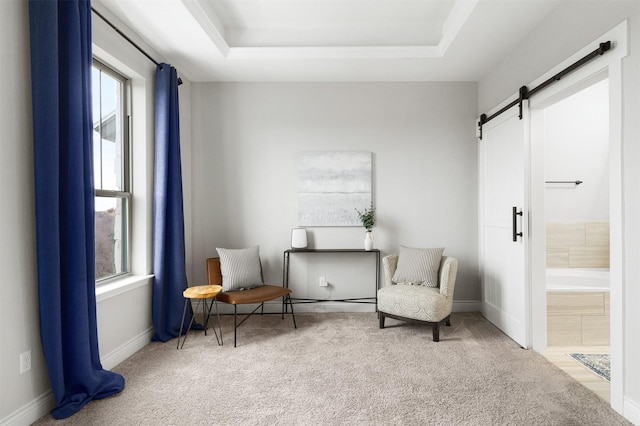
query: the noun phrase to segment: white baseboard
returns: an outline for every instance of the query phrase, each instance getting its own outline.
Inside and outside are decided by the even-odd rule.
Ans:
[[[323,302],[321,303],[294,303],[294,313],[339,312],[375,312],[375,304],[339,302]],[[453,312],[481,312],[481,302],[473,300],[453,301]],[[266,302],[264,309],[265,313],[281,313],[281,304],[278,300],[277,302]],[[233,308],[227,304],[219,303],[220,314],[233,314]],[[238,313],[246,314],[257,305],[251,305],[246,307],[240,307]]]
[[[101,357],[101,362],[104,369],[110,370],[148,344],[149,344],[153,335],[153,329],[151,326],[150,328],[124,343],[124,344]]]
[[[339,302],[323,302],[321,303],[294,303],[294,313],[298,312],[303,313],[328,312],[375,312],[374,304]],[[481,302],[472,300],[454,301],[452,312],[481,312]],[[281,303],[279,302],[266,302],[264,309],[265,313],[281,313]],[[220,310],[220,314],[233,314],[233,308],[220,302],[219,306]],[[252,305],[245,307],[240,307],[237,313],[244,314],[249,312],[257,305]]]
[[[324,302],[320,303],[293,303],[294,313],[334,312],[375,312],[375,304],[356,303],[336,302]],[[264,309],[265,313],[275,314],[283,312],[281,302],[265,302]],[[245,315],[252,311],[258,305],[248,305],[238,307],[238,315]],[[220,314],[223,315],[233,314],[233,308],[227,304],[219,303]],[[211,315],[215,315],[215,308]],[[259,314],[259,310],[255,313]]]
[[[55,402],[51,390],[49,390],[44,393],[0,421],[0,426],[18,426],[29,425],[46,415],[55,407]]]
[[[336,312],[352,313],[361,312],[368,312],[372,313],[375,312],[375,304],[354,303],[342,302],[324,302],[320,303],[302,303],[294,304],[294,313],[313,313]]]
[[[624,417],[635,425],[640,425],[640,404],[625,397],[624,400]]]
[[[481,301],[470,300],[466,300],[458,301],[454,300],[453,305],[452,312],[481,312],[482,306]]]

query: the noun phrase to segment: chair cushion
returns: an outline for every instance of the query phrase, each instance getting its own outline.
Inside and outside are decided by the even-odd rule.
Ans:
[[[417,320],[433,322],[438,322],[447,317],[450,313],[446,298],[440,294],[438,289],[419,285],[393,285],[382,288],[378,290],[378,310],[387,313]]]
[[[400,246],[397,268],[392,279],[394,283],[406,283],[417,284],[429,287],[438,287],[438,272],[444,248],[431,248],[425,249]]]
[[[248,290],[240,291],[221,292],[216,298],[221,302],[238,305],[260,303],[282,297],[293,292],[289,289],[281,286],[267,285],[253,288]]]
[[[222,277],[222,283],[223,291],[228,291],[252,288],[264,285],[263,284],[259,254],[259,246],[254,246],[249,248],[237,249],[232,249],[216,248],[220,258],[220,266]]]

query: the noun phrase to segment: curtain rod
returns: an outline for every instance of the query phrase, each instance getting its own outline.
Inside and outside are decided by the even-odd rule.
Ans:
[[[139,51],[141,53],[157,66],[161,65],[144,50],[130,38],[99,12],[93,7],[91,7],[92,12],[94,13],[119,34],[123,38]],[[178,78],[178,85],[182,84],[181,78]]]
[[[482,126],[494,118],[505,112],[509,109],[518,104],[520,108],[519,118],[522,119],[522,105],[523,101],[528,99],[536,93],[559,80],[566,75],[590,61],[596,57],[602,55],[611,49],[611,41],[607,41],[599,44],[598,48],[542,83],[536,87],[530,90],[526,86],[522,86],[519,90],[519,97],[501,109],[490,116],[482,114],[478,123],[479,130],[480,132],[479,139],[482,140]]]

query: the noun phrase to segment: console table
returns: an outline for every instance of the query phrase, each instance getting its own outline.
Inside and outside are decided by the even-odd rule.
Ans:
[[[366,303],[375,304],[377,309],[377,291],[379,287],[380,275],[380,250],[376,249],[371,250],[357,249],[289,249],[284,251],[283,258],[283,286],[289,289],[289,266],[291,254],[301,253],[312,254],[334,253],[343,254],[373,254],[376,258],[376,275],[375,286],[373,296],[366,296],[358,298],[340,299],[315,299],[291,298],[293,303],[307,303],[330,302]]]

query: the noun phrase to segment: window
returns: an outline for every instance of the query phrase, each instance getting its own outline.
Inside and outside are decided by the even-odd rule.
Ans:
[[[127,79],[94,59],[92,74],[93,144],[94,183],[96,189],[95,198],[95,238],[96,260],[96,281],[103,280],[129,272],[129,221],[131,204],[130,175],[128,95],[129,85]]]

